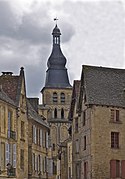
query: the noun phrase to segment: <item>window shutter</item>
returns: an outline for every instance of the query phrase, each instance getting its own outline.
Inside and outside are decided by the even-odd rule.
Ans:
[[[42,129],[40,129],[40,146],[42,146],[42,137],[43,133],[42,135]]]
[[[43,133],[43,142],[42,140],[43,144],[43,147],[45,147],[45,143],[46,133],[43,131],[42,135]]]
[[[40,169],[41,173],[43,173],[43,169],[42,160],[42,156],[40,154]]]
[[[32,135],[33,143],[35,143],[35,126],[33,124],[32,128],[33,132],[32,130]]]
[[[32,171],[34,171],[34,153],[32,153]]]
[[[116,110],[116,121],[119,121],[119,110]]]
[[[11,124],[11,114],[9,110],[8,113],[8,138],[10,138],[10,134]]]
[[[111,121],[115,121],[114,120],[115,115],[114,117],[114,111],[115,110],[111,109]]]
[[[116,160],[111,160],[110,163],[110,176],[111,178],[115,178],[116,176]]]
[[[46,172],[48,172],[48,167],[49,169],[48,162],[48,157],[44,158],[46,159]]]
[[[46,148],[48,148],[48,132],[46,132]]]
[[[45,174],[46,167],[45,156],[43,159],[43,171]]]
[[[36,127],[33,129],[35,130],[34,133],[34,139],[36,141],[34,141],[36,145],[37,141],[37,135],[36,137],[37,133]]]
[[[9,159],[10,158],[9,154],[10,148],[9,150],[10,147],[8,143],[6,143],[6,165],[10,162]]]
[[[16,144],[13,144],[13,167],[16,168]]]
[[[0,167],[1,165],[1,161],[2,155],[1,152],[2,154],[1,147],[1,141],[0,144]]]
[[[125,160],[122,160],[121,163],[121,174],[122,178],[125,178]]]
[[[35,153],[35,171],[37,171],[37,157]]]
[[[79,140],[76,140],[76,153],[79,153]]]
[[[37,171],[39,171],[39,165],[40,167],[39,162],[39,154],[37,157]]]
[[[48,159],[48,175],[51,176],[52,176],[53,172],[53,163],[52,159]]]

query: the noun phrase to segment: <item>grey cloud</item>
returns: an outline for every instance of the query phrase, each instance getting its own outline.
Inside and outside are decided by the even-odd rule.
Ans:
[[[50,32],[52,31],[51,27],[51,23],[49,23],[50,19],[48,15],[49,13],[49,9],[47,12],[47,9],[48,3],[44,3],[44,6],[41,5],[37,11],[32,9],[33,10],[29,13],[25,13],[21,16],[17,16],[17,14],[12,7],[9,2],[10,1],[0,1],[0,36],[6,36],[13,39],[22,40],[26,41],[33,44],[49,44],[51,40]],[[64,35],[63,42],[68,42],[74,34],[74,32],[73,28],[70,24],[66,23],[64,23],[63,27],[64,31]]]

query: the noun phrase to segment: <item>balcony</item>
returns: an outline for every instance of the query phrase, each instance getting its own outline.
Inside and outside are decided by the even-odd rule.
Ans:
[[[15,177],[16,175],[16,169],[12,167],[9,169],[7,169],[7,173],[8,177]]]
[[[16,140],[16,132],[11,130],[8,130],[8,138],[11,139]]]

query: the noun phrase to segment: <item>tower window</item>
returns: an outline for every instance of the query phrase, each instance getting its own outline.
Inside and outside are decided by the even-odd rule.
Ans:
[[[64,109],[62,107],[61,112],[61,119],[64,119]]]
[[[57,118],[57,109],[55,107],[54,112],[54,118]]]
[[[65,94],[63,93],[62,92],[60,97],[61,99],[61,103],[65,103]]]
[[[58,99],[57,93],[55,91],[53,94],[53,102],[56,103],[57,103]]]

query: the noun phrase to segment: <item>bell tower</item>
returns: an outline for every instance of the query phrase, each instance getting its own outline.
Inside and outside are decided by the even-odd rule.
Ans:
[[[52,51],[48,59],[47,66],[45,85],[42,90],[43,105],[43,109],[41,106],[41,110],[47,109],[46,116],[47,120],[50,125],[50,134],[52,146],[53,169],[53,174],[56,176],[53,178],[60,178],[60,169],[59,171],[60,165],[60,161],[58,157],[58,151],[60,143],[64,141],[68,138],[68,130],[69,126],[68,115],[70,103],[71,99],[72,87],[70,84],[67,69],[65,66],[67,61],[65,57],[62,52],[60,45],[60,38],[61,34],[60,30],[56,24],[52,32],[53,39],[52,50]]]

